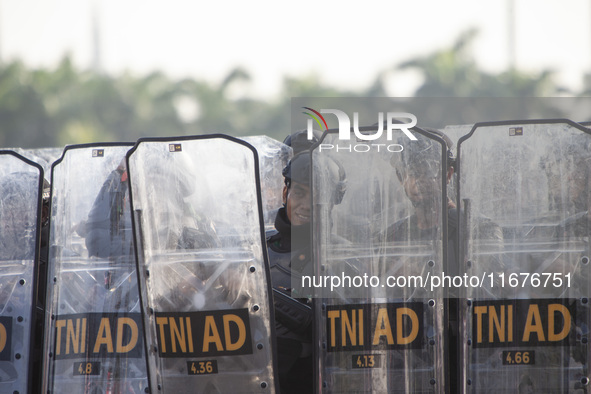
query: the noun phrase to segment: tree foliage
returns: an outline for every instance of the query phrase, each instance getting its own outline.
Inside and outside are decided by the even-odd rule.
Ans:
[[[471,58],[470,46],[476,35],[475,29],[464,33],[449,47],[392,66],[379,73],[367,88],[351,91],[323,84],[318,76],[284,77],[280,96],[263,100],[250,97],[233,97],[232,88],[251,80],[248,71],[241,68],[234,69],[219,83],[187,78],[174,81],[159,71],[143,76],[135,76],[128,73],[114,76],[76,69],[67,55],[55,69],[30,70],[20,60],[0,65],[0,146],[32,148],[103,141],[134,141],[143,136],[178,136],[211,133],[223,133],[238,136],[265,134],[280,140],[290,132],[290,97],[384,97],[387,91],[384,81],[387,74],[409,69],[418,70],[423,79],[415,93],[416,97],[529,97],[552,96],[561,91],[554,83],[550,70],[533,75],[514,70],[494,74],[483,71]]]

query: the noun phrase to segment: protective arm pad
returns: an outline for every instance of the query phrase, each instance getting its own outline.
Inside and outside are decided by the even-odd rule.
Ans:
[[[306,334],[310,330],[313,319],[313,314],[312,309],[308,306],[287,295],[276,289],[273,289],[273,295],[275,311],[275,319],[280,323],[291,331],[300,334]]]

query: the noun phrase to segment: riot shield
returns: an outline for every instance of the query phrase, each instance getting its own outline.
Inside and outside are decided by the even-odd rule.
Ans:
[[[51,393],[144,393],[148,386],[147,372],[132,231],[128,179],[124,156],[132,144],[71,145],[65,149],[61,158],[52,166],[50,246],[47,299],[44,392]]]
[[[230,137],[214,135],[176,139],[140,139],[128,156],[134,218],[134,232],[138,247],[138,263],[146,330],[151,392],[185,392],[196,389],[204,393],[235,393],[274,392],[276,385],[274,361],[274,328],[268,264],[266,259],[256,151],[245,142]]]
[[[476,123],[470,133],[460,138],[458,145],[459,177],[461,263],[463,273],[470,278],[469,286],[463,288],[466,297],[460,304],[462,343],[460,347],[463,359],[461,384],[464,392],[483,393],[581,393],[589,391],[589,237],[591,226],[590,213],[591,136],[588,129],[568,120],[530,121]]]
[[[0,392],[32,393],[37,389],[31,373],[34,361],[35,338],[34,334],[35,318],[36,263],[39,257],[40,234],[41,196],[43,173],[41,166],[11,151],[0,151],[0,308]]]
[[[257,151],[259,160],[261,189],[263,206],[263,214],[266,231],[274,229],[274,223],[278,208],[282,206],[282,191],[284,184],[282,173],[283,169],[287,164],[292,155],[292,149],[283,143],[266,136],[251,136],[242,138],[242,139],[253,146]]]
[[[315,305],[315,316],[318,372],[316,388],[321,393],[442,393],[446,390],[444,358],[445,333],[443,320],[444,300],[441,286],[432,286],[431,277],[441,277],[445,266],[447,209],[445,165],[446,153],[442,138],[418,129],[411,129],[417,141],[397,136],[392,140],[385,134],[369,141],[354,135],[348,140],[342,139],[337,132],[327,131],[312,152],[313,206],[313,240],[315,268],[311,278],[306,271],[298,278],[301,293],[321,297]],[[367,137],[377,134],[374,127],[359,130]]]
[[[45,175],[50,177],[51,169],[51,165],[58,159],[59,159],[63,152],[63,148],[37,148],[33,149],[13,148],[9,149],[17,153],[42,166]]]

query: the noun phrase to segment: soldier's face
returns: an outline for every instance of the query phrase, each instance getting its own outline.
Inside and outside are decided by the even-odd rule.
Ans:
[[[436,178],[428,175],[415,172],[409,172],[401,177],[401,182],[404,188],[406,194],[413,204],[415,206],[433,205],[437,187]]]
[[[411,201],[415,207],[420,207],[435,206],[438,202],[441,191],[440,182],[438,176],[439,173],[436,167],[434,172],[431,168],[427,172],[423,166],[422,168],[405,171],[404,174],[397,173],[399,179],[404,189],[407,196]],[[454,173],[454,169],[450,166],[447,171],[446,178],[448,185]]]
[[[293,181],[290,188],[284,187],[283,194],[283,200],[286,205],[287,215],[292,225],[296,226],[306,224],[310,222],[311,208],[311,199],[309,186]]]

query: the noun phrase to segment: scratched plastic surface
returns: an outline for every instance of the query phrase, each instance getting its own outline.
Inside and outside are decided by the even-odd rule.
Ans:
[[[129,145],[108,146],[74,146],[66,149],[61,159],[53,167],[51,226],[46,325],[46,345],[44,359],[48,361],[45,368],[44,381],[45,392],[58,393],[84,393],[109,392],[144,393],[148,386],[147,371],[132,232],[128,189],[124,161]]]
[[[283,204],[282,197],[282,193],[284,182],[282,171],[287,164],[292,155],[292,149],[281,142],[266,136],[250,136],[242,139],[252,145],[257,151],[260,165],[259,168],[263,207],[263,213],[266,231],[274,229],[274,223],[277,211]]]
[[[336,134],[328,134],[322,144],[345,146],[341,151],[316,149],[313,155],[315,245],[319,255],[314,273],[317,277],[328,275],[358,277],[357,284],[324,288],[316,313],[320,349],[318,389],[323,393],[368,393],[379,392],[402,393],[444,393],[443,354],[445,337],[443,329],[443,294],[440,288],[430,289],[428,276],[437,275],[443,271],[443,213],[447,203],[442,191],[442,144],[415,132],[421,147],[416,155],[402,155],[395,146],[388,151],[387,146],[397,143],[405,147],[415,142],[404,139],[389,142],[385,137],[370,143],[383,144],[379,152],[375,149],[365,152],[345,149],[349,144],[361,143],[354,136],[348,141],[339,141]],[[425,286],[399,282],[400,286],[386,286],[388,276],[396,278],[423,277]],[[340,177],[337,170],[339,165],[346,175],[346,190],[341,203],[336,205],[335,194]],[[426,231],[420,231],[416,215],[429,216],[430,222],[420,224]],[[375,277],[373,282],[358,279]]]
[[[589,390],[589,266],[590,200],[589,185],[591,136],[575,125],[560,121],[483,125],[477,125],[473,134],[460,144],[460,189],[462,205],[462,268],[465,273],[481,278],[483,285],[465,289],[465,300],[461,302],[462,330],[462,386],[466,392],[481,393],[583,393]]]
[[[31,331],[33,327],[33,310],[35,251],[38,247],[37,238],[37,210],[40,204],[39,185],[41,170],[25,162],[21,157],[0,153],[0,329],[0,392],[26,392],[31,389],[29,369],[31,342]]]
[[[263,224],[260,198],[257,194],[257,174],[253,150],[246,145],[226,138],[205,138],[170,141],[142,141],[129,157],[136,236],[140,249],[141,283],[145,304],[151,387],[162,392],[184,392],[198,387],[203,393],[273,392],[275,387],[272,344],[271,303],[263,253]]]

